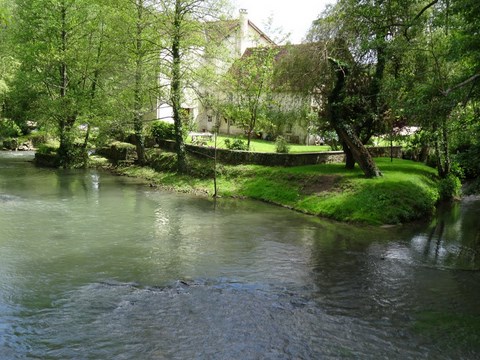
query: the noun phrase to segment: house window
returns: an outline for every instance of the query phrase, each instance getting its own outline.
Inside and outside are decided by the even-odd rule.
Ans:
[[[211,115],[207,115],[207,120],[208,122],[212,122],[212,116]]]

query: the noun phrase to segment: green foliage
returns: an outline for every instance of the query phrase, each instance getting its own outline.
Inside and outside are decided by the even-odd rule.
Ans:
[[[86,150],[81,144],[77,143],[69,143],[68,145],[60,146],[57,151],[58,161],[59,166],[63,168],[82,168],[86,166],[88,162],[88,155]]]
[[[429,154],[429,145],[431,141],[431,136],[427,131],[422,130],[413,134],[405,139],[405,144],[403,150],[405,158],[412,160],[419,161],[426,161]]]
[[[56,154],[58,150],[58,144],[57,146],[50,144],[40,144],[37,148],[37,153],[45,155],[49,155]]]
[[[290,147],[286,139],[282,136],[278,136],[275,142],[275,149],[277,153],[289,153],[290,149]]]
[[[474,104],[456,109],[451,118],[451,128],[452,134],[450,144],[453,160],[460,167],[461,173],[459,174],[462,180],[464,179],[468,180],[480,177],[480,132],[479,111],[475,108],[479,105]]]
[[[22,135],[22,132],[20,128],[13,120],[7,119],[0,119],[0,138],[3,138],[18,137]]]
[[[248,150],[248,146],[246,142],[238,138],[237,138],[232,141],[228,138],[227,137],[224,141],[224,143],[227,149],[232,150],[241,150],[245,151]]]
[[[162,171],[173,172],[176,170],[176,158],[174,153],[167,152],[163,151],[159,151],[155,149],[151,149],[147,151],[147,156],[149,160],[149,166],[158,171]]]
[[[37,148],[42,144],[44,144],[48,142],[50,138],[49,134],[47,132],[43,131],[37,131],[29,134],[28,134],[27,138],[31,141],[34,147]],[[57,146],[58,148],[58,143]]]
[[[166,140],[174,140],[175,138],[175,133],[174,124],[159,120],[152,123],[150,131],[152,136],[156,139],[161,140],[159,139]]]
[[[254,132],[259,130],[267,119],[266,115],[269,107],[274,103],[272,93],[273,86],[274,60],[279,49],[269,47],[248,49],[243,56],[234,63],[229,71],[225,74],[224,81],[224,85],[231,96],[225,103],[223,107],[224,111],[226,117],[235,121],[236,125],[245,130],[248,137],[248,146],[251,137]]]
[[[455,155],[454,154],[454,159],[456,160],[463,171],[464,176],[468,179],[474,179],[480,177],[480,143],[478,144],[472,145]]]
[[[461,187],[461,183],[459,178],[455,174],[450,173],[444,178],[440,180],[439,185],[439,192],[440,200],[447,201],[455,198],[460,195]]]

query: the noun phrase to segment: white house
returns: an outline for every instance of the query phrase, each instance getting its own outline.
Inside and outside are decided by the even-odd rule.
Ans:
[[[211,38],[221,43],[226,60],[214,60],[217,73],[221,74],[228,71],[233,61],[245,55],[248,49],[259,47],[276,46],[275,42],[271,39],[252,22],[248,18],[248,10],[240,9],[238,19],[226,20],[213,23],[207,23],[205,27],[206,36],[209,37],[209,25],[214,28],[215,33]],[[197,92],[187,88],[184,92],[184,98],[182,107],[196,127],[199,132],[211,132],[217,129],[221,133],[235,135],[244,134],[244,129],[235,126],[231,121],[220,116],[213,109],[202,102],[206,96],[199,97]],[[292,142],[309,143],[315,143],[314,138],[308,137],[306,119],[301,119],[285,129],[285,137]],[[172,107],[164,101],[158,100],[156,114],[152,114],[150,117],[173,123],[173,114]],[[283,97],[283,107],[293,106],[302,101],[299,97],[292,94],[280,94],[279,98]],[[208,61],[203,51],[199,50],[195,55],[200,58],[190,59],[200,65]],[[197,91],[199,89],[203,94],[210,93],[209,89],[202,89],[196,84]],[[165,85],[169,85],[169,79],[159,79]],[[282,46],[278,49],[287,49]]]
[[[275,43],[252,22],[248,18],[247,10],[241,9],[239,13],[239,18],[237,19],[222,21],[222,29],[226,32],[220,36],[215,38],[221,41],[231,61],[224,63],[229,63],[235,59],[241,57],[247,48],[262,46],[275,45]],[[213,129],[215,122],[209,110],[204,108],[200,100],[195,92],[187,90],[184,94],[184,101],[182,107],[198,125],[200,131],[209,131]],[[156,110],[156,114],[151,117],[169,122],[173,122],[173,112],[171,107],[168,103],[164,102],[159,99]],[[228,68],[221,64],[217,64],[218,71],[227,71]],[[169,80],[161,78],[159,82],[167,84]],[[198,59],[199,64],[206,59]]]

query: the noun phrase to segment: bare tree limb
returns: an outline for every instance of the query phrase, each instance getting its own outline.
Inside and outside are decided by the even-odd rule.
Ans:
[[[438,3],[439,0],[433,0],[423,8],[420,11],[414,18],[412,21],[412,23],[419,19],[423,14],[426,11],[431,7]]]
[[[457,84],[450,88],[444,91],[442,91],[442,93],[444,96],[448,96],[451,92],[456,90],[474,81],[478,78],[480,77],[480,73],[477,73],[464,81],[458,84]]]
[[[439,0],[433,0],[422,8],[413,19],[407,26],[405,29],[404,34],[404,35],[409,41],[408,32],[409,30],[413,25],[427,10],[433,6],[438,3]]]

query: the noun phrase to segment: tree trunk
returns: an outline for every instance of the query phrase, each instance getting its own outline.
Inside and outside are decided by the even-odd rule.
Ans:
[[[142,166],[145,165],[145,151],[143,131],[143,119],[142,110],[143,104],[142,100],[143,78],[143,67],[144,57],[143,42],[142,38],[143,34],[143,26],[142,22],[143,18],[143,0],[137,0],[136,5],[137,9],[136,40],[136,62],[135,77],[134,100],[134,130],[137,159],[138,164]]]
[[[181,33],[181,14],[182,16],[181,0],[176,0],[175,4],[174,25],[174,32],[172,40],[172,60],[173,62],[172,69],[171,92],[174,122],[176,146],[177,162],[177,170],[181,173],[186,173],[187,171],[186,151],[183,136],[183,128],[181,116],[181,101],[182,97],[181,78],[181,63],[180,46],[182,34]]]
[[[444,177],[446,177],[451,171],[450,153],[449,150],[449,138],[448,133],[447,118],[445,117],[442,122],[442,145],[443,155],[444,167],[443,165],[444,171]]]
[[[329,58],[330,62],[333,66],[337,76],[335,86],[328,98],[328,115],[330,123],[335,130],[341,142],[349,148],[354,159],[368,178],[381,176],[381,174],[370,154],[356,134],[354,132],[348,125],[344,123],[342,105],[344,98],[344,92],[345,82],[348,70],[345,66],[341,66],[336,60]]]
[[[59,72],[59,83],[60,87],[59,92],[62,107],[58,122],[60,137],[60,145],[57,153],[58,157],[59,165],[64,168],[71,168],[74,162],[74,145],[73,141],[72,128],[76,120],[76,116],[71,114],[72,110],[67,102],[68,76],[68,66],[66,62],[67,42],[67,10],[66,5],[62,2],[60,11],[61,13],[61,30],[60,34],[62,59],[60,59]]]
[[[342,147],[345,154],[345,165],[346,169],[353,170],[355,166],[355,159],[353,156],[352,152],[348,146],[342,141]]]
[[[377,177],[381,176],[381,173],[377,167],[371,155],[358,137],[354,132],[343,126],[336,125],[335,127],[336,131],[339,136],[347,145],[350,150],[354,160],[358,163],[359,166],[362,170],[367,178]]]
[[[59,166],[63,168],[71,168],[75,164],[75,160],[76,154],[74,142],[72,129],[74,124],[76,120],[76,116],[72,115],[65,118],[60,119],[60,143],[57,155],[58,155]]]

